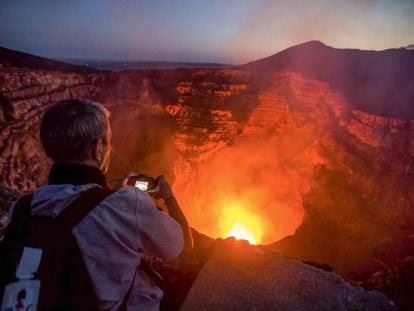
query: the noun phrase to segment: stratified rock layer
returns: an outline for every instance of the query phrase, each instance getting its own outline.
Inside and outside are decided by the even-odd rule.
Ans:
[[[9,67],[0,69],[0,102],[1,106],[0,113],[0,164],[2,169],[1,184],[19,188],[22,192],[32,190],[36,185],[45,182],[50,162],[45,158],[39,139],[39,126],[41,117],[47,107],[57,101],[73,97],[82,97],[95,98],[102,86],[103,80],[103,75],[99,73],[92,73],[65,72]]]

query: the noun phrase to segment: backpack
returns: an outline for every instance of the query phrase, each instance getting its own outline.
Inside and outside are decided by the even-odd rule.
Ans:
[[[40,281],[40,292],[37,306],[39,310],[97,310],[97,299],[92,286],[90,278],[82,258],[82,254],[71,231],[95,206],[113,192],[96,186],[84,192],[61,213],[57,217],[47,216],[31,216],[31,204],[32,194],[25,195],[16,202],[11,221],[5,232],[4,240],[0,244],[0,298],[2,298],[7,285],[17,281],[16,271],[27,249],[34,249],[41,250],[41,258],[39,267],[34,277]],[[22,305],[19,299],[16,305],[16,310],[23,310]],[[25,299],[26,291],[20,290],[18,294]]]

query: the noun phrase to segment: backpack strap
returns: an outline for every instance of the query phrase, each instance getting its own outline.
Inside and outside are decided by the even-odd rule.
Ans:
[[[140,268],[143,272],[145,272],[150,279],[154,282],[154,284],[162,290],[165,291],[165,286],[163,278],[153,269],[145,259],[141,259]]]
[[[30,215],[31,207],[30,209],[30,204],[32,200],[33,194],[32,192],[31,194],[27,194],[18,199],[15,204],[13,208],[13,212],[11,216],[11,220],[14,221],[18,221],[24,217]]]
[[[76,199],[62,212],[58,215],[56,219],[67,231],[71,231],[88,213],[102,201],[107,197],[115,191],[111,190],[105,189],[99,187],[95,187],[85,191]]]
[[[116,191],[101,188],[99,187],[95,187],[89,189],[82,193],[61,213],[55,218],[66,230],[71,231],[91,210],[108,196]],[[17,200],[13,209],[13,213],[11,216],[12,221],[17,222],[31,215],[31,202],[33,197],[33,193],[22,196],[22,197]]]

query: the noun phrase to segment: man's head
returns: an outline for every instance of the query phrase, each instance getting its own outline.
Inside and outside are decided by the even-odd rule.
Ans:
[[[40,137],[46,154],[55,162],[78,162],[96,165],[105,173],[109,165],[111,132],[109,121],[109,112],[101,105],[88,99],[70,99],[58,102],[49,108],[44,115],[40,127]]]

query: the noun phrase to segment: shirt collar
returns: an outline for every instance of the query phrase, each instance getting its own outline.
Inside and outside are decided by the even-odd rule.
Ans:
[[[108,187],[105,175],[97,168],[92,166],[75,163],[54,163],[49,173],[48,184],[69,184],[78,185],[89,184],[94,183],[100,185],[104,188],[108,188]]]

